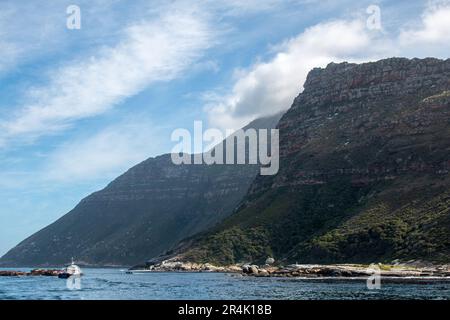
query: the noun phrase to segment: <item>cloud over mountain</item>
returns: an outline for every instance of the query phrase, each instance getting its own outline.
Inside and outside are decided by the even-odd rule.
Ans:
[[[228,93],[224,94],[217,94],[209,93],[205,109],[209,116],[210,124],[222,128],[238,128],[247,122],[259,117],[269,115],[287,109],[296,93],[301,89],[308,72],[315,67],[325,67],[328,63],[345,61],[356,62],[372,61],[390,56],[425,57],[429,55],[439,56],[440,52],[444,58],[450,49],[449,33],[450,25],[450,5],[447,1],[439,4],[429,4],[419,21],[405,23],[405,27],[398,33],[390,33],[383,30],[372,30],[367,27],[365,18],[359,18],[348,20],[343,19],[320,23],[305,30],[297,36],[278,45],[272,58],[267,61],[259,61],[247,69],[236,71],[236,79]]]

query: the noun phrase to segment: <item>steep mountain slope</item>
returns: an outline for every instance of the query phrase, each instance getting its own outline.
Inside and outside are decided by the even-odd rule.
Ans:
[[[450,60],[393,58],[365,64],[332,63],[324,69],[314,69],[308,75],[303,92],[295,100],[291,108],[280,120],[280,170],[277,176],[260,176],[255,179],[238,210],[211,231],[182,243],[175,259],[222,264],[241,262],[261,262],[269,255],[278,260],[307,263],[364,262],[417,259],[450,262]]]
[[[74,209],[57,221],[23,241],[1,258],[0,264],[10,266],[58,265],[67,263],[74,256],[81,263],[96,265],[132,265],[159,254],[165,251],[185,237],[192,235],[214,225],[228,216],[245,194],[251,182],[259,171],[259,167],[255,165],[173,165],[169,154],[149,159],[134,167],[111,183],[103,190],[95,193],[82,200]],[[272,117],[256,120],[245,128],[274,128],[282,115],[276,115]]]

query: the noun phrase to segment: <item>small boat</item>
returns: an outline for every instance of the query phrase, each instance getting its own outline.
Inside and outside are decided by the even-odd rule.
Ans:
[[[59,274],[58,273],[58,277],[62,279],[66,279],[72,276],[82,276],[83,274],[81,269],[79,266],[75,265],[73,258],[72,257],[72,261],[70,265],[61,270]]]

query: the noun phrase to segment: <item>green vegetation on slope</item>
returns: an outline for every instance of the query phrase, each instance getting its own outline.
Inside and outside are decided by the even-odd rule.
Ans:
[[[223,265],[248,262],[262,263],[269,255],[285,262],[312,263],[358,263],[387,262],[397,259],[404,261],[414,259],[442,262],[448,262],[450,257],[450,243],[448,233],[450,229],[450,195],[439,188],[433,189],[417,198],[417,190],[411,189],[402,194],[396,192],[397,185],[380,184],[370,189],[353,188],[344,183],[337,183],[320,186],[310,186],[293,191],[283,190],[273,191],[274,195],[264,195],[262,202],[243,209],[229,218],[217,228],[196,242],[192,249],[183,254],[187,261],[209,262]],[[385,190],[381,193],[377,193],[381,189]]]

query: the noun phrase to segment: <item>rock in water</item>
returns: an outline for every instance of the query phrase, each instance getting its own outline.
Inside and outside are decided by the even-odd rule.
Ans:
[[[259,273],[259,269],[258,266],[254,265],[253,265],[249,267],[249,272],[247,273],[252,274],[257,274]]]

